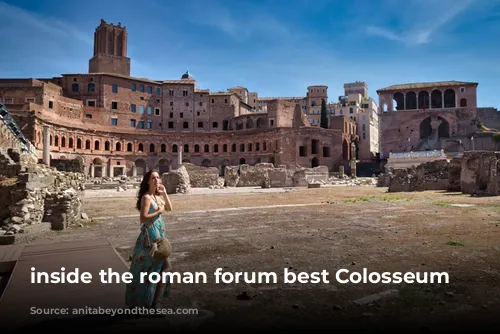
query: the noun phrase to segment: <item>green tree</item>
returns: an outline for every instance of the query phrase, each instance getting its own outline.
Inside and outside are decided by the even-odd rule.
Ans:
[[[328,113],[325,99],[322,99],[321,112],[320,127],[323,128],[328,129]]]

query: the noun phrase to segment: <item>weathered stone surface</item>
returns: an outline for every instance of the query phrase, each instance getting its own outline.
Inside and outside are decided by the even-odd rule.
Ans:
[[[446,160],[436,160],[423,163],[415,167],[394,169],[385,175],[379,176],[378,186],[389,186],[388,192],[406,192],[432,190],[443,190],[456,191],[457,168],[456,161],[452,163]],[[453,184],[450,187],[450,178]]]
[[[268,179],[267,177],[266,181],[268,181],[269,187],[286,187],[287,185],[287,175],[286,168],[277,168],[275,169],[269,169],[267,172]]]
[[[2,150],[6,153],[11,163],[19,164],[20,168],[12,178],[7,181],[0,183],[0,195],[3,200],[0,203],[0,228],[8,234],[23,233],[25,226],[40,223],[44,220],[50,222],[59,229],[67,227],[77,222],[80,214],[81,200],[85,186],[85,176],[80,173],[72,173],[60,172],[41,164],[36,164],[29,153],[20,153],[15,149]],[[5,160],[5,155],[1,153],[1,157]]]
[[[82,203],[77,193],[72,187],[59,193],[47,193],[45,200],[45,210],[43,218],[43,222],[50,222],[53,230],[62,230],[76,224],[80,218]]]
[[[245,164],[239,166],[239,179],[237,185],[238,187],[259,186],[263,186],[265,183],[268,176],[267,173],[269,169],[274,169],[274,165],[270,163],[259,163],[254,166],[252,166]]]
[[[168,194],[173,194],[177,193],[184,194],[189,193],[191,188],[190,177],[184,165],[176,170],[171,171],[162,175],[162,182],[165,186]]]
[[[219,169],[215,167],[202,167],[189,163],[183,163],[183,165],[187,171],[189,175],[190,183],[191,187],[196,188],[213,187],[219,185]]]
[[[455,158],[450,161],[449,171],[448,190],[448,191],[455,192],[460,192],[461,190],[461,186],[460,182],[461,178],[461,169],[462,159],[456,158]]]
[[[462,160],[461,167],[460,187],[462,192],[466,194],[481,195],[500,195],[500,162],[500,152],[482,151],[469,151],[464,153]]]
[[[295,171],[292,177],[293,186],[303,186],[307,187],[311,183],[324,183],[328,182],[329,174],[328,167],[324,166],[319,166],[314,168],[300,168]]]
[[[224,173],[225,185],[228,187],[235,187],[238,185],[239,181],[239,170],[238,166],[226,166],[225,169]]]

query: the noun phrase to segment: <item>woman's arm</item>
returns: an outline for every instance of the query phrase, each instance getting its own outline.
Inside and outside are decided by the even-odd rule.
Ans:
[[[167,211],[171,211],[173,210],[171,201],[167,194],[167,192],[165,186],[160,184],[158,187],[157,191],[161,196],[165,203],[164,206],[164,210]]]
[[[163,192],[162,195],[162,197],[165,203],[164,207],[165,211],[171,211],[173,210],[171,201],[170,200],[170,199],[166,193],[167,192]]]
[[[160,209],[150,214],[149,213],[148,214],[151,203],[151,197],[148,195],[144,195],[141,201],[141,205],[140,218],[141,221],[149,221],[155,218],[160,214],[164,212],[163,208],[158,208]]]

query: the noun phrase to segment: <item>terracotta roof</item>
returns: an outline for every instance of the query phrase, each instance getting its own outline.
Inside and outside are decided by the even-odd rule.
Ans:
[[[475,82],[451,81],[442,81],[440,82],[428,82],[416,83],[402,84],[394,85],[384,88],[377,90],[377,93],[387,91],[404,90],[413,89],[436,88],[443,87],[462,86],[479,85]]]
[[[162,83],[175,84],[193,84],[197,81],[189,79],[180,79],[178,80],[168,80],[162,81]]]

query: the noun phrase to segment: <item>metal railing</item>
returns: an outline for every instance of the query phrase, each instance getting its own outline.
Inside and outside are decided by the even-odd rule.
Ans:
[[[32,145],[30,141],[26,138],[12,116],[3,104],[0,104],[0,117],[5,125],[8,127],[11,132],[16,138],[20,143],[21,151],[32,153]]]

